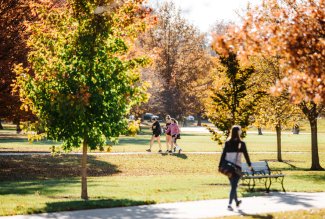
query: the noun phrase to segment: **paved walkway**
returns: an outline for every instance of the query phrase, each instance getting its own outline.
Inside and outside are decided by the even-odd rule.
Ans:
[[[63,212],[34,215],[22,216],[0,217],[2,219],[107,219],[151,219],[155,218],[164,219],[188,219],[209,218],[236,215],[253,215],[265,213],[285,211],[305,210],[315,208],[325,208],[325,193],[273,193],[264,196],[243,198],[243,203],[240,209],[236,209],[235,211],[229,211],[226,209],[227,203],[227,199],[186,202],[171,203],[151,205],[142,206],[126,207],[105,209],[85,210],[81,211]]]

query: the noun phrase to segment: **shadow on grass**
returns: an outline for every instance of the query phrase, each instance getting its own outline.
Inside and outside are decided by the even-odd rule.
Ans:
[[[119,138],[119,143],[114,145],[114,147],[123,146],[127,145],[125,144],[139,145],[144,146],[149,145],[150,139],[142,138],[143,139],[133,138],[121,138],[120,140]],[[112,144],[112,142],[108,142],[111,144]]]
[[[19,209],[25,214],[30,214],[50,212],[55,212],[55,213],[46,215],[42,215],[42,218],[64,218],[77,219],[84,218],[84,219],[97,218],[157,218],[164,213],[165,209],[153,209],[143,205],[156,204],[154,201],[142,201],[127,199],[94,199],[86,201],[81,200],[69,201],[52,202],[48,202],[44,208],[35,208]],[[126,207],[142,205],[141,207],[136,207],[125,209],[103,209],[100,211],[96,210],[92,211],[73,211],[75,210],[98,209],[103,208]]]
[[[112,142],[108,141],[107,140],[107,144],[112,144],[115,146],[125,146],[126,144],[133,145],[141,145],[143,146],[148,145],[151,137],[151,134],[149,133],[143,133],[138,135],[139,136],[143,136],[143,138],[139,138],[128,136],[127,136],[124,138],[120,138],[118,144],[113,144]],[[181,135],[182,137],[187,136],[193,137],[202,136],[202,134],[190,133],[184,134],[182,133]],[[165,142],[165,135],[162,135],[161,137],[161,141],[164,142]]]
[[[1,136],[3,138],[0,138],[0,144],[3,143],[23,143],[33,145],[58,145],[62,143],[54,141],[49,140],[45,140],[35,141],[33,143],[29,143],[29,142],[26,136],[26,138],[9,137]]]
[[[25,180],[34,180],[60,178],[79,177],[81,172],[80,165],[80,161],[81,157],[73,155],[62,155],[57,157],[37,155],[28,156],[8,156],[0,158],[0,181]],[[96,156],[88,156],[88,176],[108,176],[122,172],[117,168],[117,166],[105,161],[98,160]]]
[[[294,169],[298,169],[297,168],[296,166],[292,164],[287,161],[283,161],[281,162],[287,164],[290,168]]]
[[[275,218],[273,216],[269,214],[265,215],[260,215],[256,214],[258,215],[248,214],[246,213],[242,210],[238,210],[238,213],[242,216],[253,218],[262,219],[271,219]]]
[[[312,181],[319,183],[325,183],[325,174],[310,174],[306,175],[294,175],[290,177],[296,178],[301,180],[305,180]]]
[[[41,181],[39,180],[35,181],[13,182],[8,181],[0,183],[0,195],[29,195],[33,194],[37,195],[42,194],[49,194],[62,192],[62,188],[68,188],[76,185],[80,186],[80,180],[76,179],[53,179],[51,180],[45,180]],[[70,197],[66,197],[62,196],[59,198],[68,198]]]
[[[230,186],[229,183],[212,183],[208,184],[204,184],[202,185],[215,186]]]
[[[185,159],[186,159],[189,157],[185,154],[172,154],[172,156],[174,156],[178,158]]]
[[[4,138],[0,138],[0,144],[3,143],[28,143],[27,137],[26,139],[24,138],[11,138],[7,137],[9,138],[2,137]]]
[[[76,201],[55,202],[47,203],[46,205],[45,212],[64,211],[79,210],[84,209],[105,208],[120,207],[126,207],[131,206],[144,205],[155,204],[155,202],[153,201],[141,201],[126,199],[97,199],[99,200],[94,200],[82,201],[84,200]]]
[[[184,154],[180,153],[182,154],[176,153],[160,153],[162,157],[163,156],[174,156],[178,158],[185,159],[187,159],[189,157],[185,154]]]
[[[310,169],[306,168],[298,167],[294,165],[291,163],[289,163],[293,161],[289,160],[284,160],[281,162],[277,160],[273,159],[264,159],[260,161],[266,161],[272,164],[272,163],[276,163],[288,165],[285,167],[271,167],[270,169],[274,171],[280,171],[278,170],[285,171],[306,171]],[[303,162],[305,161],[301,161],[301,163]],[[298,162],[296,161],[295,161],[293,162]]]
[[[247,188],[249,187],[242,187],[241,191],[242,189],[241,195],[244,197],[251,197],[267,195],[271,194],[273,192],[280,192],[283,190],[271,189],[270,188],[270,193],[267,193],[265,189],[266,188],[258,187],[253,189],[255,190],[251,190]]]

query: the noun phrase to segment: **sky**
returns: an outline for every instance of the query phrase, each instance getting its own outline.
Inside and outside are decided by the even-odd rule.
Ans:
[[[209,32],[209,28],[218,20],[233,21],[239,24],[240,19],[236,12],[240,12],[246,8],[248,2],[253,2],[253,0],[166,0],[169,1],[173,1],[177,7],[181,9],[183,16],[196,26],[203,32]],[[165,0],[149,0],[155,6],[157,2],[161,2]]]

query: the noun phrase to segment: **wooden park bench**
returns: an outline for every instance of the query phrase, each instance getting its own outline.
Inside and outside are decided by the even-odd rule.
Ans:
[[[247,185],[250,191],[253,191],[255,187],[256,183],[263,183],[265,187],[267,193],[269,193],[272,182],[277,182],[281,183],[283,191],[285,193],[285,189],[283,184],[284,178],[285,175],[280,171],[271,171],[267,162],[268,161],[261,161],[259,162],[252,162],[252,166],[254,170],[254,172],[251,171],[246,163],[242,163],[242,177],[241,179],[243,184]]]

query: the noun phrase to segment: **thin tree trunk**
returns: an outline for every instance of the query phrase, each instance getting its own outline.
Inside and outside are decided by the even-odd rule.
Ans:
[[[298,125],[294,125],[293,128],[293,134],[299,134],[300,130],[299,126]]]
[[[262,130],[262,128],[260,127],[258,127],[258,135],[263,135]]]
[[[188,126],[186,117],[182,123],[182,127],[187,127]]]
[[[16,130],[17,134],[20,134],[22,130],[20,127],[20,119],[18,119],[16,125]]]
[[[313,170],[323,170],[323,169],[320,164],[319,160],[318,147],[317,130],[317,120],[316,115],[314,118],[310,118],[309,123],[310,121],[311,133],[311,138],[312,146],[311,144],[312,158],[312,164],[310,169]]]
[[[277,141],[277,158],[279,162],[280,162],[284,161],[282,160],[281,147],[281,124],[277,124],[279,125],[276,125],[276,129]]]
[[[1,120],[0,121],[0,130],[3,130],[4,129],[2,125]]]
[[[198,113],[197,115],[198,123],[197,121],[197,126],[202,126],[202,122],[201,113]]]
[[[301,109],[308,119],[310,124],[311,130],[311,143],[312,161],[311,170],[323,170],[323,169],[320,164],[319,160],[318,149],[317,130],[317,118],[319,114],[317,111],[317,105],[313,102],[309,102],[310,107],[308,107],[307,103],[303,102],[299,105]]]
[[[87,150],[88,146],[86,140],[84,140],[83,143],[83,151],[81,163],[81,171],[82,179],[81,194],[81,198],[85,200],[88,200],[87,183]]]

